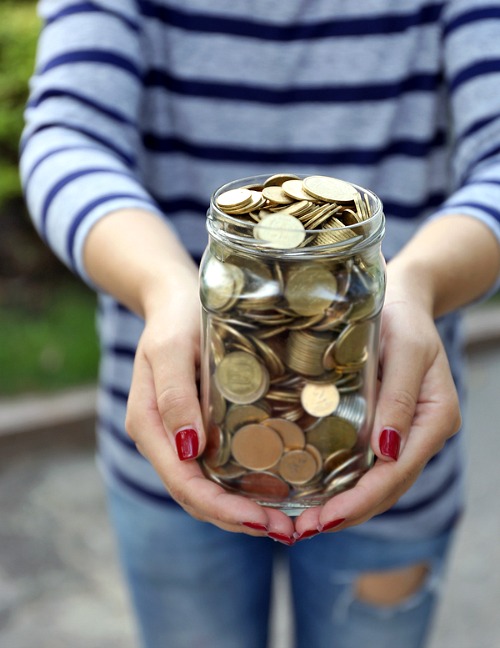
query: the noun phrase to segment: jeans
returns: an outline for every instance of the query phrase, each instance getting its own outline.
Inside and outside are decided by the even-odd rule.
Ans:
[[[290,578],[296,648],[419,648],[425,645],[435,609],[451,537],[450,533],[423,541],[389,541],[373,538],[349,530],[319,535],[288,548],[269,539],[227,532],[192,518],[176,505],[162,505],[113,485],[108,487],[109,508],[117,536],[121,560],[130,590],[144,648],[266,648],[267,643],[273,570],[277,560],[285,561]],[[357,576],[364,572],[402,567],[423,562],[429,566],[428,576],[418,591],[395,606],[372,606],[357,599],[354,589]]]

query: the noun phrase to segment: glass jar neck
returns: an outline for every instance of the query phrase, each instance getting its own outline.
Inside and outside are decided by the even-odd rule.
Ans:
[[[373,192],[351,183],[354,200],[346,200],[342,203],[305,195],[302,199],[299,193],[287,203],[283,197],[281,204],[265,198],[273,193],[265,188],[269,175],[261,175],[237,180],[222,186],[213,194],[207,216],[207,228],[211,239],[233,250],[266,258],[308,259],[324,256],[330,258],[352,256],[380,246],[385,230],[385,220],[381,201]],[[227,207],[228,199],[254,201],[248,208],[244,204]],[[301,181],[309,176],[296,176]]]

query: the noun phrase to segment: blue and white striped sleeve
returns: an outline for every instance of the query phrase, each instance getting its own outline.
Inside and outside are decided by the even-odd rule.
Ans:
[[[449,198],[434,216],[455,213],[470,215],[479,219],[489,226],[500,243],[500,7],[498,2],[490,0],[455,0],[447,3],[443,18],[443,39],[444,69],[451,109],[451,133],[454,145],[452,161],[455,187]]]
[[[90,229],[99,219],[112,211],[122,208],[140,207],[161,215],[160,211],[138,178],[136,160],[141,145],[137,124],[142,85],[141,41],[140,26],[134,2],[130,0],[101,0],[90,2],[71,0],[42,0],[38,7],[45,24],[40,37],[35,70],[31,83],[21,147],[21,176],[28,207],[35,225],[41,236],[65,264],[89,283],[82,261],[83,244]]]

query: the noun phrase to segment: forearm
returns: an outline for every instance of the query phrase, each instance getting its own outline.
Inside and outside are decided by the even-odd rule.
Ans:
[[[167,300],[175,301],[176,295],[187,290],[197,295],[197,267],[172,230],[156,215],[140,209],[123,209],[112,213],[97,222],[91,230],[87,238],[84,249],[84,266],[93,282],[143,318],[152,306]]]
[[[481,222],[469,216],[457,214],[443,217],[430,222],[421,229],[391,262],[388,267],[388,295],[391,300],[405,300],[408,292],[412,299],[419,299],[434,317],[438,317],[467,304],[480,297],[494,285],[500,271],[500,247],[495,237],[489,228]]]

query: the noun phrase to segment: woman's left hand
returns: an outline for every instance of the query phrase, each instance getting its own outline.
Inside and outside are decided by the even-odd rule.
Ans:
[[[380,388],[371,441],[376,460],[374,465],[353,488],[335,496],[322,506],[306,510],[296,519],[296,536],[311,536],[316,530],[324,531],[357,525],[385,511],[395,504],[417,479],[426,464],[460,428],[461,420],[458,398],[445,352],[426,299],[420,299],[421,290],[412,291],[412,281],[408,282],[389,272],[388,290],[381,320],[380,349]]]

